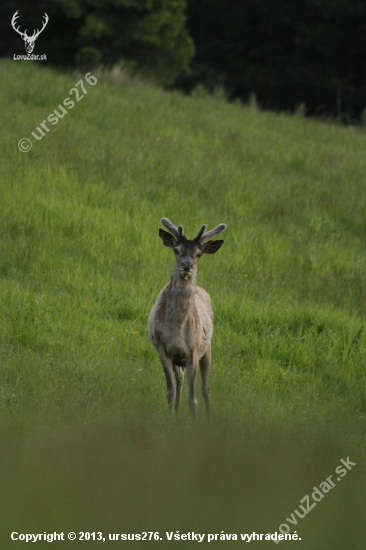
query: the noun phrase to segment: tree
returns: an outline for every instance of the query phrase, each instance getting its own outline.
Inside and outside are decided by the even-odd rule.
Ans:
[[[197,48],[190,76],[179,79],[181,84],[187,91],[201,81],[211,88],[218,84],[224,85],[230,97],[248,99],[253,91],[262,105],[270,108],[292,110],[300,103],[305,103],[311,114],[332,113],[341,118],[358,116],[366,105],[366,3],[362,0],[188,0],[188,26]]]
[[[186,0],[40,0],[32,2],[32,8],[22,0],[20,2],[8,1],[1,7],[4,34],[10,38],[8,47],[3,43],[0,50],[0,55],[8,55],[15,50],[16,36],[10,25],[11,17],[16,10],[20,11],[25,26],[36,28],[44,12],[48,13],[47,41],[48,59],[52,64],[64,66],[76,66],[90,68],[98,64],[111,65],[123,61],[133,67],[143,68],[152,72],[157,80],[165,84],[171,83],[178,74],[188,70],[190,61],[194,53],[194,45],[186,28]]]

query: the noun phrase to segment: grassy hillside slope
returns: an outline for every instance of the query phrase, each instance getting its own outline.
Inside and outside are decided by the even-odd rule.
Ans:
[[[366,281],[365,154],[366,134],[354,128],[343,128],[298,117],[280,116],[209,97],[189,97],[164,92],[132,79],[100,75],[95,87],[84,82],[87,94],[39,140],[31,134],[70,95],[70,90],[84,75],[65,75],[35,68],[31,63],[0,62],[0,196],[1,212],[0,267],[0,354],[0,425],[8,451],[2,457],[5,492],[9,499],[2,532],[37,532],[69,529],[114,532],[195,530],[199,532],[275,532],[299,504],[300,499],[328,476],[343,457],[356,458],[357,468],[296,528],[304,540],[285,544],[306,548],[363,548],[364,526],[361,516],[365,483],[363,466],[366,401],[365,347]],[[217,254],[200,259],[198,282],[211,294],[215,315],[211,384],[213,421],[209,429],[205,423],[201,399],[199,422],[193,427],[184,397],[180,419],[167,417],[163,371],[146,334],[147,316],[160,288],[169,280],[174,256],[157,237],[162,215],[184,225],[187,236],[194,236],[201,224],[227,223],[224,245]],[[24,137],[33,141],[30,152],[21,152],[16,145]],[[31,494],[43,512],[42,520],[32,511]]]

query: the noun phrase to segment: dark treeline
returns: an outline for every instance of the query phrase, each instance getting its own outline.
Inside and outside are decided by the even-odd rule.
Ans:
[[[34,53],[46,53],[48,62],[53,65],[67,67],[91,68],[99,64],[112,66],[122,60],[129,67],[150,71],[156,81],[167,85],[172,83],[177,76],[187,70],[194,52],[194,45],[186,27],[186,0],[4,0],[0,7],[0,56],[13,56],[13,54],[25,54],[24,45],[20,36],[15,32],[10,23],[14,13],[20,11],[16,26],[23,32],[27,29],[27,34],[31,36],[34,29],[41,29],[43,13],[47,13],[49,20],[47,27],[37,40]]]
[[[334,115],[344,121],[357,119],[366,106],[366,0],[5,0],[0,7],[0,56],[25,53],[20,36],[11,28],[10,21],[15,11],[19,10],[19,24],[22,30],[40,28],[43,13],[47,12],[50,19],[43,36],[38,39],[34,53],[47,53],[50,64],[62,66],[92,67],[100,63],[111,65],[123,59],[129,66],[151,71],[160,83],[181,87],[188,92],[201,82],[211,91],[217,86],[223,86],[229,98],[238,97],[246,101],[253,92],[262,107],[291,111],[303,102],[308,113],[314,115]]]
[[[188,77],[180,79],[180,84],[188,90],[201,81],[210,89],[217,85],[223,84],[230,98],[239,97],[245,100],[254,92],[260,104],[265,107],[293,111],[299,104],[304,103],[309,114],[317,115],[332,114],[345,121],[359,117],[366,104],[366,0],[188,0],[188,26],[196,47],[196,55],[192,64],[193,71]]]

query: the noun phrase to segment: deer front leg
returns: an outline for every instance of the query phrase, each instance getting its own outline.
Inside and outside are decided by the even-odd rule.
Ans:
[[[210,391],[209,378],[211,359],[211,342],[205,353],[199,362],[200,366],[202,383],[202,393],[205,403],[207,415],[210,416]]]
[[[167,385],[167,392],[166,392],[169,410],[172,412],[174,408],[174,404],[176,395],[176,391],[174,383],[173,372],[173,367],[171,359],[167,357],[167,356],[162,345],[159,349],[159,354],[160,358],[163,368],[166,379]]]
[[[176,392],[175,408],[176,412],[179,412],[180,407],[181,395],[182,388],[184,380],[184,369],[176,365],[172,365],[175,373],[176,381],[176,388],[177,394]]]
[[[191,413],[195,416],[197,415],[197,401],[195,392],[196,380],[198,368],[198,358],[195,352],[188,363],[187,369],[188,381],[188,402]]]

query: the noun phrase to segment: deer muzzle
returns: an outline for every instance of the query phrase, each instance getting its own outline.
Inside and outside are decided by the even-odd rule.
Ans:
[[[192,264],[188,262],[182,262],[180,272],[181,277],[186,280],[192,275]]]

